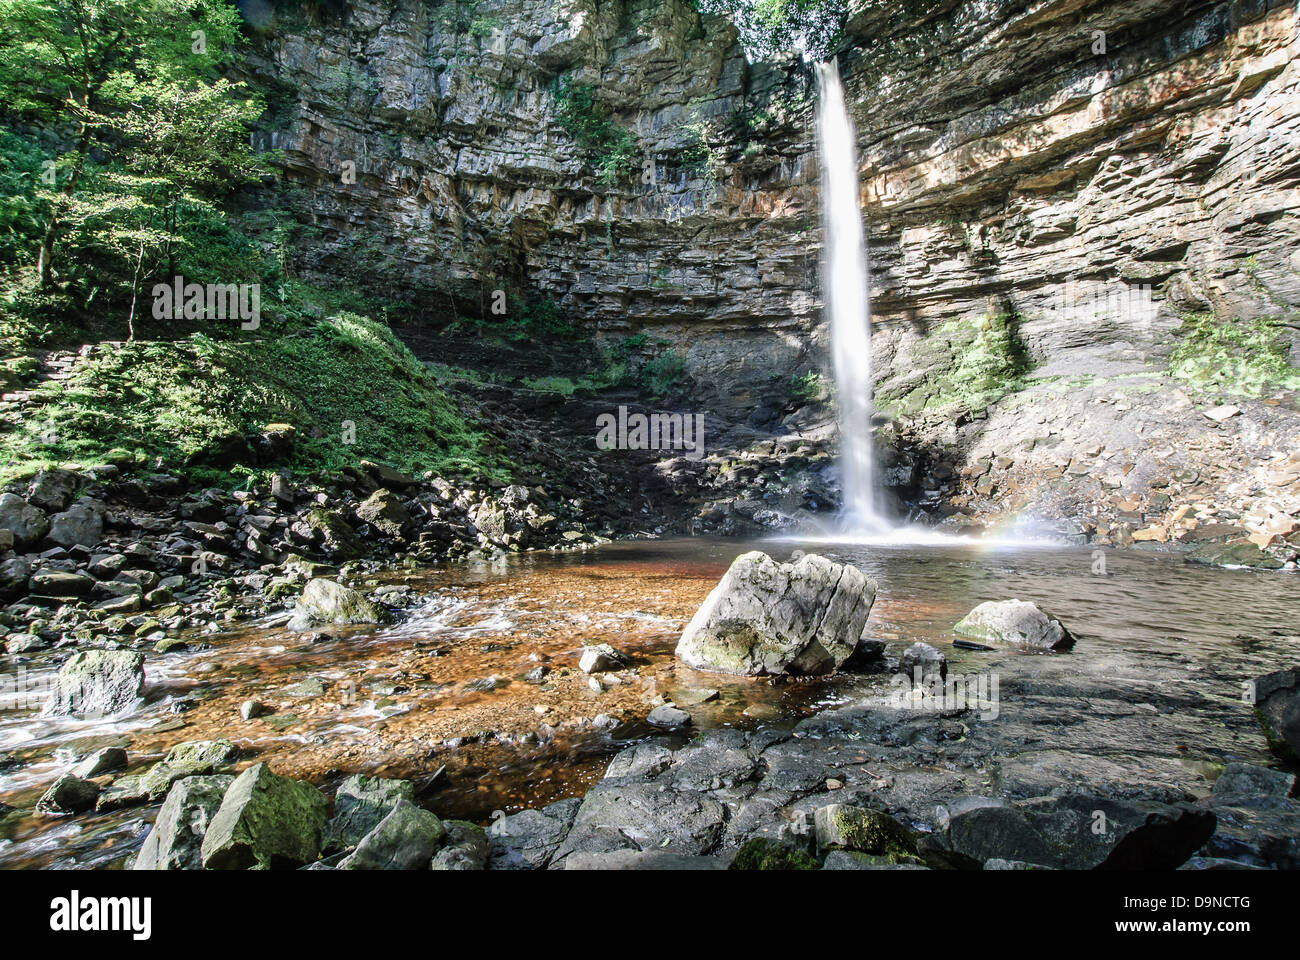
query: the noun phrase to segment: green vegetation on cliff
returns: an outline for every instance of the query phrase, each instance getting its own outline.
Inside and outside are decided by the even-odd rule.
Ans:
[[[611,185],[631,174],[636,165],[636,141],[631,132],[611,119],[612,111],[608,105],[596,98],[592,86],[557,81],[555,95],[558,122],[579,144],[601,183]]]
[[[924,380],[896,393],[881,392],[877,397],[878,404],[895,416],[958,407],[970,412],[978,412],[1025,385],[1029,361],[1016,329],[1016,318],[1012,315],[1001,314],[979,317],[963,317],[945,323],[928,332],[913,348],[911,362],[913,369],[929,371]]]
[[[1233,318],[1220,319],[1207,312],[1186,315],[1182,326],[1176,334],[1177,344],[1170,357],[1170,374],[1199,389],[1237,396],[1256,397],[1271,390],[1300,389],[1300,371],[1289,363],[1287,349],[1281,335],[1281,322],[1273,317],[1248,320]]]

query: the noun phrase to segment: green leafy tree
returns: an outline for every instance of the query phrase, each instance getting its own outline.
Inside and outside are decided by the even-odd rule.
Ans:
[[[219,75],[220,67],[235,56],[240,39],[238,13],[224,0],[0,0],[0,102],[9,116],[67,146],[45,173],[37,207],[44,214],[38,242],[37,269],[42,288],[54,284],[56,245],[66,237],[118,260],[133,253],[137,281],[151,250],[171,257],[184,209],[206,203],[258,171],[244,128],[262,111],[261,101]]]

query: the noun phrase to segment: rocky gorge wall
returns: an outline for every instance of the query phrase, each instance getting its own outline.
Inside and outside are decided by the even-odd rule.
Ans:
[[[892,422],[878,438],[910,450],[890,479],[925,509],[980,517],[1014,508],[1077,519],[1096,538],[1179,539],[1199,522],[1235,521],[1255,509],[1279,530],[1297,510],[1295,404],[1279,391],[1293,372],[1300,304],[1300,82],[1295,3],[1027,0],[885,4],[857,3],[838,54],[859,142],[862,201],[871,255],[876,397]],[[820,235],[811,69],[794,57],[748,64],[730,23],[698,14],[689,1],[481,0],[476,3],[393,0],[283,16],[266,11],[252,66],[277,107],[264,139],[277,149],[316,240],[301,266],[330,276],[351,271],[444,312],[481,312],[492,289],[509,282],[556,301],[562,312],[608,343],[641,333],[648,349],[681,354],[685,402],[713,418],[820,443],[832,438],[828,404],[799,405],[792,377],[827,367],[817,276]],[[631,138],[631,174],[602,183],[590,155],[558,121],[563,90],[585,85]],[[1270,381],[1218,376],[1213,349],[1183,359],[1200,380],[1169,376],[1179,344],[1237,342],[1268,345]]]

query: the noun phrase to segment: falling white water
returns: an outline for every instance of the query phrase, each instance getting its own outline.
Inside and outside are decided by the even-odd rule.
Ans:
[[[822,261],[823,297],[830,320],[840,431],[840,457],[843,504],[842,527],[847,535],[881,536],[892,526],[880,512],[875,485],[871,429],[872,395],[869,284],[867,255],[859,201],[859,189],[854,129],[846,110],[838,66],[834,60],[817,65],[820,90],[818,122],[824,237]]]

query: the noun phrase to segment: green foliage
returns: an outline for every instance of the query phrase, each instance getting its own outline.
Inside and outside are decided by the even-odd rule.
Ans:
[[[664,397],[680,379],[684,369],[685,359],[683,354],[667,350],[647,360],[638,371],[638,380],[641,387],[654,397]]]
[[[826,402],[829,398],[829,388],[825,376],[815,371],[810,371],[803,375],[795,374],[791,377],[791,398],[801,404],[812,402]]]
[[[1024,386],[1030,362],[1017,333],[1015,315],[1003,314],[949,321],[932,330],[913,347],[911,362],[915,368],[927,371],[925,381],[901,395],[878,394],[877,399],[880,406],[895,415],[908,415],[923,411],[958,407],[975,413]]]
[[[737,26],[747,51],[752,58],[764,57],[780,51],[799,49],[812,59],[825,59],[840,41],[844,24],[852,6],[851,0],[697,0],[698,7],[703,13],[727,15]]]
[[[136,341],[80,361],[68,382],[43,384],[37,391],[38,412],[0,439],[0,479],[26,474],[43,465],[73,462],[155,463],[203,482],[229,483],[253,462],[248,441],[270,423],[287,423],[296,427],[296,447],[284,466],[297,473],[338,469],[368,457],[409,471],[471,469],[500,474],[501,465],[484,458],[480,435],[470,428],[430,374],[386,326],[354,313],[342,312],[312,323],[284,327],[258,339],[218,340],[200,333],[174,342]],[[346,443],[345,421],[355,424],[355,444]]]
[[[5,174],[23,178],[0,208],[0,219],[11,232],[0,250],[0,262],[16,268],[36,265],[42,288],[73,287],[85,298],[100,296],[100,310],[115,304],[134,304],[140,288],[158,273],[171,273],[192,224],[211,219],[220,200],[236,187],[262,175],[267,168],[247,143],[249,126],[264,110],[261,98],[222,76],[242,44],[239,15],[225,0],[0,0],[0,99],[9,129],[3,149]],[[39,152],[40,177],[31,179]],[[22,131],[42,130],[40,138]]]
[[[778,841],[762,838],[755,838],[743,843],[729,868],[733,870],[761,870],[765,871],[816,870],[820,868],[818,861],[806,852]]]
[[[1286,347],[1280,335],[1282,324],[1277,318],[1260,318],[1252,320],[1229,318],[1220,320],[1209,312],[1188,314],[1176,336],[1177,344],[1170,357],[1169,374],[1202,390],[1255,398],[1268,391],[1283,389],[1300,389],[1300,371],[1289,363]]]
[[[630,175],[636,166],[636,142],[631,132],[610,119],[611,113],[609,106],[595,98],[593,88],[588,85],[575,85],[559,81],[555,95],[558,122],[576,141],[595,170],[599,181],[607,185],[612,185]]]

